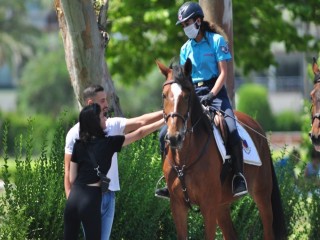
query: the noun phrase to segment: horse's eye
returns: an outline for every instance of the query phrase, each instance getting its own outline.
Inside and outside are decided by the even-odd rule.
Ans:
[[[166,97],[166,96],[163,92],[162,94],[162,98],[165,99]]]

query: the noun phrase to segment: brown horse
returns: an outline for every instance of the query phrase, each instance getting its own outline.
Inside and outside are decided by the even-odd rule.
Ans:
[[[189,58],[184,66],[175,66],[168,68],[157,60],[157,64],[160,70],[165,76],[166,80],[163,85],[163,112],[167,127],[166,139],[167,143],[163,169],[170,195],[170,205],[177,232],[178,239],[187,239],[187,214],[192,205],[198,205],[204,220],[206,239],[215,239],[217,224],[221,229],[225,239],[236,240],[237,236],[230,215],[230,204],[236,200],[233,196],[231,189],[231,177],[230,173],[222,185],[220,177],[222,166],[222,158],[218,150],[212,131],[212,127],[208,117],[204,113],[191,81],[191,62]],[[260,167],[245,164],[244,171],[247,180],[249,192],[252,196],[258,208],[263,225],[264,239],[268,240],[277,239],[285,239],[286,232],[279,190],[272,162],[269,146],[262,129],[258,123],[248,116],[236,111],[236,116],[250,134],[259,152],[262,164]]]
[[[316,151],[320,151],[320,99],[320,72],[319,68],[317,64],[316,58],[313,58],[313,65],[312,67],[314,75],[314,85],[313,89],[310,94],[312,105],[311,111],[312,121],[312,127],[310,132],[309,135],[311,139],[313,145]]]

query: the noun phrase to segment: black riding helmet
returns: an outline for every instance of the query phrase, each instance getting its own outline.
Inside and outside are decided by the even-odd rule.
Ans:
[[[203,11],[199,4],[195,2],[186,2],[179,8],[178,13],[178,20],[176,23],[176,25],[180,24],[185,21],[191,18],[198,17],[204,17]]]

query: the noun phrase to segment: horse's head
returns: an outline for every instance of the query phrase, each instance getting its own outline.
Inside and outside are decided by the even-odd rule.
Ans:
[[[192,83],[191,76],[192,65],[190,60],[188,59],[184,65],[174,66],[168,68],[158,61],[157,60],[157,64],[160,70],[166,79],[163,85],[162,95],[163,101],[163,115],[166,123],[168,127],[167,132],[165,139],[169,144],[171,148],[181,148],[187,132],[192,125],[192,121],[190,118],[194,101],[196,97]],[[198,99],[199,109],[201,109],[200,104]]]
[[[312,123],[312,127],[310,133],[309,133],[312,143],[317,151],[320,151],[320,72],[319,68],[317,64],[316,58],[313,58],[313,66],[312,66],[314,74],[314,87],[310,94],[312,104],[311,111]]]

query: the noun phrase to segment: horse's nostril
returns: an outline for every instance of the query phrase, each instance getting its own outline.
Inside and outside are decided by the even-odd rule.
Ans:
[[[178,143],[179,142],[183,139],[182,138],[181,134],[178,134],[177,139]]]

